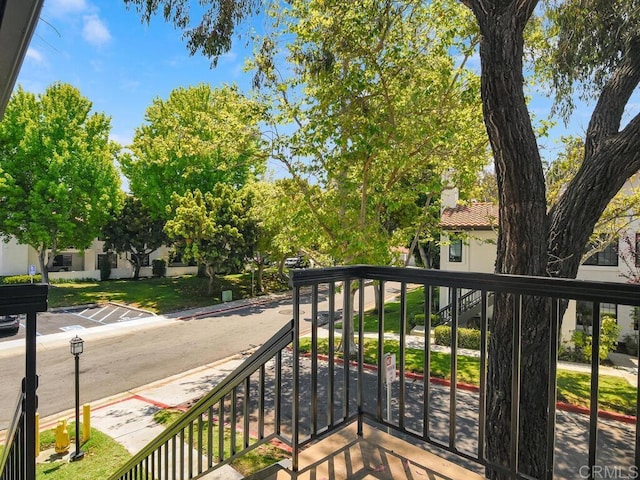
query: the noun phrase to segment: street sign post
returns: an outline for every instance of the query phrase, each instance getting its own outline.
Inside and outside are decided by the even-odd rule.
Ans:
[[[396,365],[396,358],[395,354],[387,353],[384,356],[384,376],[387,392],[387,420],[390,424],[391,420],[391,393],[392,383],[397,380]]]

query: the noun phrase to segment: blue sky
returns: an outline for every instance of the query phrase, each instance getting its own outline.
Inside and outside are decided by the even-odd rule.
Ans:
[[[143,24],[136,10],[126,10],[123,0],[46,0],[40,20],[17,81],[27,91],[39,93],[56,81],[72,84],[93,102],[94,109],[112,117],[112,138],[125,146],[131,142],[136,127],[143,123],[145,110],[156,96],[165,99],[173,89],[206,82],[215,87],[225,83],[235,83],[248,92],[251,81],[251,73],[243,73],[244,62],[251,50],[241,41],[234,41],[233,49],[220,59],[216,68],[211,70],[209,60],[199,55],[190,56],[179,31],[159,17],[154,18],[150,25]],[[542,140],[544,157],[550,160],[555,157],[559,148],[554,140],[570,132],[583,135],[593,107],[580,104],[567,129],[560,123],[552,130],[550,139]],[[548,99],[538,98],[529,107],[538,118],[546,118],[550,105]],[[625,122],[640,109],[637,92]],[[479,67],[479,61],[475,59],[469,65]]]
[[[251,76],[242,72],[244,60],[250,50],[244,49],[244,43],[235,42],[233,50],[219,60],[217,68],[211,70],[209,60],[199,55],[191,57],[179,32],[160,17],[153,19],[150,25],[143,24],[136,10],[127,10],[122,0],[46,0],[39,22],[17,81],[27,91],[40,93],[56,81],[68,83],[78,88],[83,95],[93,102],[94,110],[112,116],[112,138],[124,145],[131,143],[135,128],[143,123],[145,111],[155,97],[167,98],[172,89],[205,82],[215,86],[225,83],[236,83],[244,90],[249,88]]]

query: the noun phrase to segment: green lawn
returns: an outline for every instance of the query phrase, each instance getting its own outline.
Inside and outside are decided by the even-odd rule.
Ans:
[[[384,322],[385,332],[400,333],[400,300],[385,303],[384,310]],[[421,287],[407,292],[407,301],[406,305],[407,311],[407,319],[412,319],[415,314],[424,313],[424,288]],[[368,332],[377,332],[378,328],[378,316],[376,311],[366,311],[364,317],[364,330]],[[359,323],[359,318],[355,318],[355,327],[357,330]]]
[[[191,276],[168,278],[155,278],[135,280],[113,280],[97,282],[56,283],[49,288],[49,307],[56,307],[113,301],[145,309],[160,314],[221,303],[221,291],[231,290],[234,299],[251,297],[251,273],[222,276],[215,282],[213,295],[207,295],[208,279]],[[278,280],[276,272],[267,271],[264,278],[266,290],[272,292],[289,290],[288,283]]]
[[[55,461],[36,464],[36,479],[41,480],[87,480],[104,479],[113,473],[128,460],[131,456],[125,448],[110,437],[95,429],[91,429],[91,438],[80,446],[85,455],[83,459],[77,462]],[[41,433],[41,452],[54,447],[55,441],[52,429]],[[72,440],[75,436],[75,423],[71,423],[68,427]]]
[[[236,460],[231,462],[231,466],[243,475],[246,476],[263,469],[281,460],[289,457],[288,453],[270,444],[264,444],[245,454]],[[157,423],[168,426],[175,422],[182,415],[181,411],[166,409],[155,413],[154,418]],[[205,422],[203,426],[203,444],[198,446],[198,425],[196,424],[194,428],[194,443],[196,448],[200,447],[200,451],[204,454],[207,452],[208,444],[208,426]],[[231,447],[230,430],[225,427],[224,438],[224,452],[226,457],[230,456]],[[218,456],[219,446],[218,448],[217,425],[214,437],[213,454],[214,460]],[[243,438],[242,434],[237,434],[236,441],[236,447],[238,451],[242,449]]]
[[[637,388],[620,378],[610,376],[600,375],[599,408],[629,415],[636,415],[636,408]],[[590,374],[559,370],[557,378],[558,392],[558,400],[585,407],[589,406]],[[472,357],[459,356],[457,364],[458,370],[457,381],[473,385],[479,385],[479,359]],[[450,380],[450,354],[431,352],[431,376]],[[424,351],[420,349],[406,349],[405,364],[407,371],[422,374],[424,370]],[[364,354],[364,362],[370,364],[377,364],[377,357],[378,341],[371,339],[365,339]],[[399,346],[397,341],[385,341],[384,353],[394,353],[398,355]],[[300,344],[300,348],[303,353],[309,353],[311,349],[311,338],[302,338]],[[318,339],[318,353],[328,354],[328,339]],[[339,337],[336,341],[336,352],[340,341]]]

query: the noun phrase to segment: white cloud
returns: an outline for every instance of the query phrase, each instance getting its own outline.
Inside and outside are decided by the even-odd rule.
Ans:
[[[75,13],[82,12],[88,9],[88,3],[84,0],[49,0],[47,3],[47,13],[53,15],[58,16],[62,16],[71,13]]]
[[[31,47],[29,47],[26,53],[26,58],[39,64],[44,63],[44,58],[42,54],[37,50]]]
[[[82,33],[84,39],[91,44],[98,46],[105,44],[111,40],[111,35],[107,26],[96,14],[92,15],[83,16],[84,25]]]

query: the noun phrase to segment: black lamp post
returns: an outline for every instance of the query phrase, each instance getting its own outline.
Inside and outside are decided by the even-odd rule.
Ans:
[[[70,461],[76,461],[82,459],[84,456],[84,452],[80,451],[79,408],[79,357],[83,350],[84,341],[76,335],[73,339],[70,340],[70,349],[71,353],[75,358],[75,434],[75,439],[76,449],[75,453],[72,453],[70,457]]]

